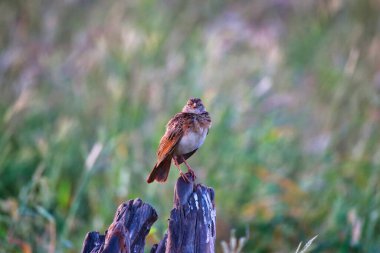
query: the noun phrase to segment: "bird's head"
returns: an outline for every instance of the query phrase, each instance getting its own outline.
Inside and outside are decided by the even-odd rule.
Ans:
[[[191,113],[199,114],[205,112],[205,108],[201,100],[202,99],[196,98],[190,98],[187,103],[182,110],[182,112]]]

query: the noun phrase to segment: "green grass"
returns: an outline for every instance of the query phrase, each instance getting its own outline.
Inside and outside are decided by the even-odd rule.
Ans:
[[[104,231],[111,222],[115,210],[121,202],[138,197],[153,205],[160,215],[147,241],[150,246],[164,235],[171,206],[174,183],[179,174],[173,169],[166,184],[146,184],[145,179],[155,162],[156,148],[170,117],[181,109],[189,97],[201,97],[213,119],[213,125],[204,145],[189,161],[196,171],[200,182],[214,188],[216,195],[218,252],[222,252],[221,241],[229,241],[231,229],[236,229],[236,238],[243,238],[248,227],[250,234],[241,252],[294,252],[300,241],[306,242],[318,233],[310,252],[375,252],[380,247],[379,194],[380,157],[378,65],[380,43],[377,28],[379,7],[373,2],[340,2],[336,5],[321,1],[310,3],[254,1],[106,1],[53,1],[47,2],[33,0],[26,3],[19,1],[3,1],[0,7],[0,252],[78,252],[87,231],[95,230]]]

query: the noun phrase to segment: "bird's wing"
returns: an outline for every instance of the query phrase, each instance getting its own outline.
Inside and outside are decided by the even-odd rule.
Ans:
[[[184,133],[183,128],[183,118],[181,114],[180,113],[175,116],[175,117],[171,119],[167,125],[167,128],[165,133],[163,137],[161,138],[157,154],[157,164],[158,164],[165,159],[168,155],[172,155],[174,151],[177,144],[178,144]]]
[[[176,160],[177,164],[181,164],[185,161],[183,160],[186,160],[192,156],[197,150],[198,149],[196,149],[192,151],[179,157],[177,156],[172,157]]]
[[[183,158],[186,160],[192,156],[198,149],[196,149],[188,153],[183,155]]]

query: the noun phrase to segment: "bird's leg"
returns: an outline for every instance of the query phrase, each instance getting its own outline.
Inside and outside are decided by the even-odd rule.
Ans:
[[[172,159],[174,160],[175,167],[176,166],[179,171],[180,175],[185,182],[190,183],[190,181],[187,177],[185,173],[183,173],[181,169],[179,164],[177,163],[176,159]]]
[[[184,159],[183,155],[182,157],[183,161],[187,167],[188,168],[188,172],[190,172],[190,173],[195,180],[196,176],[195,173],[187,162],[186,159]]]

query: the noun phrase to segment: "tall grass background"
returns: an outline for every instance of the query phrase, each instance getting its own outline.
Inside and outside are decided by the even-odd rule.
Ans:
[[[221,1],[133,0],[129,1],[45,0],[16,1],[5,0],[0,3],[0,252],[78,252],[87,231],[94,230],[105,231],[118,205],[128,199],[139,197],[156,208],[160,217],[147,239],[148,246],[157,242],[165,232],[171,206],[174,183],[179,174],[173,168],[166,184],[145,184],[145,178],[155,162],[155,151],[169,118],[181,109],[189,97],[201,97],[213,120],[213,125],[204,145],[189,161],[197,173],[198,180],[214,188],[216,195],[218,252],[223,252],[219,242],[229,240],[232,228],[238,238],[244,237],[247,227],[250,235],[241,252],[294,252],[300,242],[319,235],[313,243],[313,252],[378,252],[380,248],[380,184],[380,36],[379,23],[380,2],[375,0],[297,1],[293,0]]]

